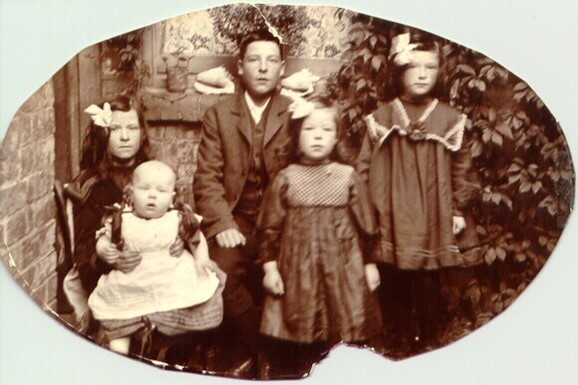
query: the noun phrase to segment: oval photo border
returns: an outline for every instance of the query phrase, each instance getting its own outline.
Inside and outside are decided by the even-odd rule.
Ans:
[[[563,125],[567,127],[567,132],[564,132],[567,136],[571,149],[577,146],[572,144],[572,140],[573,136],[570,135],[571,133],[569,129],[572,122],[572,119],[565,122],[563,116],[564,116],[563,111],[556,112],[555,107],[559,103],[553,104],[555,103],[548,102],[548,97],[543,97],[549,107],[554,106],[553,111],[554,109],[554,116],[561,120]],[[563,248],[566,249],[568,245],[569,237],[568,235],[562,237],[563,244],[564,245],[560,244],[554,251],[554,256],[559,255],[560,253],[560,258],[553,258],[556,259],[563,259],[563,256],[570,252],[569,250],[565,252],[561,251],[563,245],[565,246],[567,246]],[[425,24],[416,21],[415,23],[411,23],[412,25],[416,25],[422,28],[436,33],[445,37],[450,38],[448,34],[443,33],[443,30],[439,30],[435,28],[426,27]],[[539,87],[535,87],[538,80],[532,80],[527,76],[523,73],[523,69],[521,67],[519,72],[515,70],[517,69],[513,66],[507,66],[507,68],[514,68],[514,72],[518,73],[523,79],[528,81],[528,84],[532,85],[539,90]],[[548,284],[550,282],[546,282],[539,285],[533,284],[529,289],[531,292],[536,292],[539,290],[543,290],[543,286]],[[516,303],[519,308],[522,304],[522,302],[526,302],[528,300],[533,302],[531,298],[529,299],[525,297],[535,296],[535,293],[531,295],[522,296]],[[320,381],[317,383],[321,383],[322,378],[315,378],[320,376],[321,368],[317,368],[314,372],[313,378],[311,380]],[[567,226],[568,226],[565,231],[566,234],[570,233],[575,226],[572,226],[576,220],[572,220],[572,216],[570,220]],[[378,16],[385,19],[395,21],[402,20],[399,18],[395,18],[389,15],[383,15],[381,11]],[[547,270],[554,270],[553,273],[560,272],[560,268],[559,266],[561,262],[559,260],[556,264],[557,269],[553,267]],[[475,49],[479,49],[481,52],[486,53],[486,51],[479,48],[479,46],[472,44],[473,45],[466,44],[466,46],[470,46]],[[386,362],[380,357],[376,356],[381,364],[375,364],[380,367],[381,365],[386,366],[385,364]],[[445,352],[449,349],[457,350],[452,348],[446,348],[440,351],[438,355],[447,354],[452,354]],[[118,360],[117,356],[111,355],[105,351],[102,352],[113,357],[115,361],[126,361],[131,362],[128,360]],[[321,366],[337,366],[336,363],[329,363],[333,360],[330,359],[327,363]],[[337,2],[333,2],[326,5],[333,5],[346,7],[348,6],[344,4],[342,5]],[[568,340],[572,340],[572,334],[564,334],[564,338]],[[542,274],[537,282],[546,280],[546,274]],[[480,331],[478,331],[474,334],[480,334],[487,329],[493,329],[488,327]],[[35,307],[34,311],[39,314],[36,304],[33,303],[32,306]],[[32,363],[29,363],[30,367],[34,367],[38,370],[38,366]],[[537,93],[541,96],[545,96],[547,94],[543,91]],[[372,12],[366,11],[357,10],[357,11],[370,14]],[[499,320],[493,321],[492,324],[503,321],[500,318]],[[571,317],[562,317],[563,320],[570,320]],[[526,351],[527,350],[523,350],[518,353],[522,354],[521,358]],[[77,339],[72,342],[72,347],[79,340]],[[207,379],[207,377],[198,377],[202,381]],[[538,344],[538,346],[547,346],[547,342],[543,344]],[[23,101],[33,93],[29,93],[26,97],[21,100]],[[514,312],[514,307],[507,312]],[[501,63],[506,62],[503,60],[496,60]],[[522,378],[516,376],[516,380],[518,381]],[[490,340],[494,340],[495,337],[490,336]],[[216,378],[215,379],[226,381],[231,381],[227,380]],[[7,116],[11,117],[13,114],[8,113]],[[60,348],[55,351],[60,353],[61,349]],[[510,320],[503,320],[504,324]],[[552,263],[550,263],[546,266],[555,265]],[[569,300],[568,303],[572,303],[575,301]],[[420,363],[416,363],[409,366],[416,365],[416,366]],[[192,377],[186,376],[190,381]],[[567,95],[563,92],[559,92],[563,95]],[[383,370],[383,374],[387,374],[385,370]],[[575,158],[576,160],[576,151],[574,151]],[[569,370],[566,374],[567,375],[571,373]],[[141,24],[147,24],[147,22],[142,22]],[[83,48],[85,46],[81,46],[77,49]],[[491,55],[492,57],[496,57],[498,55]],[[537,349],[537,351],[544,351],[541,349]],[[368,379],[374,377],[372,376],[368,376]],[[553,305],[547,302],[546,305]],[[189,3],[187,7],[192,7]],[[409,22],[409,20],[404,20],[404,22]],[[553,55],[548,55],[551,57],[556,57]],[[574,298],[574,297],[569,296],[569,299]],[[65,373],[66,370],[59,371]],[[6,312],[2,312],[1,314],[6,314]],[[50,378],[49,376],[45,376],[45,378]],[[451,39],[453,42],[457,40]],[[570,288],[566,287],[565,289],[567,290]],[[63,359],[63,363],[67,361]],[[513,362],[521,362],[517,360]],[[504,377],[496,377],[499,379]],[[535,376],[532,380],[536,380]],[[469,339],[473,338],[473,336],[468,338]],[[179,12],[174,14],[181,14]],[[16,288],[17,286],[15,283],[14,285]],[[481,367],[484,365],[482,364],[479,366]],[[191,12],[191,9],[187,10]],[[489,20],[488,23],[492,23]],[[115,36],[112,33],[111,36]],[[556,41],[554,38],[552,41]],[[564,57],[561,54],[560,57]],[[574,63],[571,60],[570,63]],[[531,319],[534,316],[530,316]],[[45,322],[40,320],[39,322]],[[572,329],[571,332],[575,332]],[[66,333],[70,333],[67,330]],[[472,352],[475,354],[476,356],[476,352]],[[413,362],[416,359],[412,359]],[[425,361],[431,361],[426,359]],[[502,318],[507,318],[505,317],[499,317]],[[570,87],[572,84],[570,82]],[[573,270],[572,268],[568,270]],[[31,346],[34,347],[34,344]],[[492,25],[496,25],[495,23]],[[488,53],[490,53],[489,51],[488,49]],[[6,56],[2,56],[3,58]],[[566,101],[568,101],[568,97]],[[489,364],[488,362],[485,364]],[[381,370],[378,372],[382,372]],[[64,328],[61,329],[65,330]],[[568,13],[571,14],[571,12]],[[554,81],[551,82],[554,83]],[[539,286],[541,287],[535,287]],[[4,293],[4,291],[1,292]],[[520,322],[520,320],[517,321]],[[92,356],[92,354],[89,355]],[[554,364],[554,362],[551,363]],[[548,28],[543,28],[546,29]],[[99,41],[101,40],[96,40]],[[574,140],[575,142],[575,137]],[[15,282],[10,282],[13,283]],[[150,368],[153,369],[155,368]],[[162,373],[164,372],[159,372]],[[128,373],[123,373],[126,374]],[[359,374],[361,373],[356,373]],[[567,378],[569,377],[564,377]]]

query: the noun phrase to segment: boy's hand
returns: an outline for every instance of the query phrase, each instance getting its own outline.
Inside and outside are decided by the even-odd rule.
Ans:
[[[169,252],[172,257],[180,257],[183,252],[185,247],[185,243],[184,242],[180,237],[181,236],[177,236],[174,242],[170,247]]]
[[[216,239],[219,246],[223,248],[232,248],[236,247],[240,245],[246,245],[246,238],[241,232],[234,228],[230,228],[221,232],[216,235]]]
[[[461,216],[453,216],[453,234],[456,235],[460,234],[466,227],[466,225],[465,218]]]
[[[277,263],[273,261],[274,262],[268,262],[264,264],[265,275],[263,279],[263,284],[264,288],[272,294],[280,296],[284,294],[284,285],[280,274],[277,267]]]
[[[381,282],[380,281],[380,276],[376,264],[372,263],[365,265],[365,275],[367,284],[370,291],[373,291],[377,289]]]

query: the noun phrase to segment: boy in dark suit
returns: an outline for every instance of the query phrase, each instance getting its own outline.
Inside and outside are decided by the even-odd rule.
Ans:
[[[250,287],[261,289],[260,277],[251,276],[258,254],[258,247],[255,237],[255,227],[265,188],[274,175],[288,164],[288,150],[291,140],[288,129],[289,121],[288,107],[292,100],[278,93],[277,86],[285,67],[283,49],[279,40],[268,31],[260,31],[247,36],[241,41],[238,71],[244,86],[236,94],[216,104],[205,114],[198,154],[198,165],[193,184],[197,212],[203,217],[204,233],[208,239],[211,257],[228,275],[223,295],[226,321],[250,350],[254,358],[262,354],[259,334],[260,312],[258,301]],[[231,371],[230,375],[247,376],[245,370],[254,366],[254,360],[246,360]]]

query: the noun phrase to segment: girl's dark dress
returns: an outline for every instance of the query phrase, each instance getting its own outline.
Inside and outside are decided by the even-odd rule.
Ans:
[[[379,215],[381,257],[383,262],[395,264],[399,269],[416,270],[430,270],[455,266],[470,266],[482,262],[477,247],[479,243],[474,223],[469,221],[468,226],[457,238],[453,233],[453,216],[462,216],[469,220],[468,209],[477,191],[477,185],[471,181],[472,160],[468,145],[463,143],[466,117],[454,108],[435,99],[416,104],[395,99],[379,108],[366,118],[369,133],[377,133],[375,142],[371,144],[367,138],[361,151],[358,172],[367,175],[372,201]]]
[[[326,340],[337,337],[347,342],[366,340],[380,331],[382,323],[376,297],[369,290],[366,282],[364,265],[373,261],[372,253],[362,254],[364,243],[370,244],[377,231],[375,221],[366,190],[360,183],[352,167],[337,163],[328,163],[317,165],[293,164],[280,172],[275,179],[264,201],[260,227],[263,232],[262,257],[264,261],[277,261],[286,292],[281,296],[268,295],[265,300],[260,332],[277,338],[304,343]]]
[[[74,261],[78,270],[83,288],[87,294],[92,293],[101,275],[111,271],[111,267],[96,256],[96,232],[103,226],[103,218],[111,212],[106,208],[122,200],[124,187],[128,182],[135,167],[126,167],[104,175],[97,169],[84,170],[66,187],[66,191],[73,201],[74,207],[74,238],[75,242],[74,255]]]

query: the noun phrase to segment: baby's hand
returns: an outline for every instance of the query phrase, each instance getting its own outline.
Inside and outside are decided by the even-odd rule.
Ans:
[[[215,272],[217,268],[217,266],[215,262],[209,259],[196,259],[195,261],[197,270],[197,274],[202,277],[206,277],[208,275],[209,271],[211,271]]]
[[[169,249],[169,252],[172,257],[180,257],[182,254],[184,250],[185,245],[184,241],[179,237],[181,236],[177,236],[173,244],[172,243]]]
[[[101,236],[98,240],[96,244],[96,253],[102,260],[111,265],[115,263],[118,259],[120,255],[120,251],[118,249],[115,244],[113,244],[107,236]]]
[[[466,227],[466,223],[464,217],[460,216],[453,216],[453,234],[456,235],[460,234]]]
[[[367,284],[370,291],[373,291],[377,289],[381,282],[380,281],[380,277],[379,272],[376,266],[376,264],[372,263],[365,265],[365,275]]]
[[[284,294],[284,286],[282,278],[278,270],[276,262],[269,262],[264,264],[265,275],[263,279],[263,285],[267,291],[274,295],[279,295],[279,296]]]

